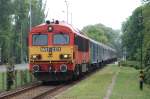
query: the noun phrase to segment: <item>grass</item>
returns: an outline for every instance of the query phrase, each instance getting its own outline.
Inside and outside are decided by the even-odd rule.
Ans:
[[[113,76],[117,70],[116,67],[115,67],[110,66],[106,67],[99,72],[98,72],[85,80],[81,81],[81,83],[74,86],[68,90],[66,91],[61,95],[56,98],[59,99],[102,99],[104,97],[108,87],[111,82]]]
[[[138,75],[139,72],[133,68],[127,67],[122,67],[116,81],[116,83],[113,90],[112,95],[110,99],[150,99],[150,86],[146,85],[144,85],[144,87],[143,91],[139,90]]]
[[[6,87],[5,85],[6,81],[5,83],[6,79],[6,73],[2,72],[0,72],[0,91],[4,90]]]
[[[20,86],[31,83],[34,79],[35,80],[33,77],[33,75],[32,77],[28,70],[20,70],[22,71],[18,70],[17,69],[14,80],[14,85],[13,83],[12,89],[14,89]],[[6,85],[7,87],[6,83],[7,85],[6,80],[6,72],[0,72],[0,91],[2,91],[6,90]]]
[[[59,95],[58,94],[57,99],[103,99],[107,92],[107,90],[109,86],[111,83],[113,75],[118,71],[119,71],[118,75],[117,76],[115,84],[113,88],[112,93],[110,97],[110,99],[150,99],[150,86],[146,85],[144,85],[144,89],[143,91],[139,90],[138,75],[138,71],[133,68],[127,67],[123,67],[119,68],[118,66],[114,65],[110,65],[106,67],[90,77],[88,79],[81,81],[82,82],[65,91]]]

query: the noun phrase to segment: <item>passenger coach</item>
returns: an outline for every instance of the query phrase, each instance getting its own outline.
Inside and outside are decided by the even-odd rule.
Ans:
[[[73,78],[75,79],[79,77],[81,75],[91,70],[101,66],[102,63],[106,63],[114,61],[116,58],[116,51],[113,49],[101,43],[99,43],[85,36],[79,31],[71,26],[71,25],[64,23],[60,23],[59,21],[53,22],[46,21],[48,22],[44,24],[43,24],[33,27],[30,33],[29,34],[29,64],[30,70],[38,80],[45,81],[53,81],[68,80]]]

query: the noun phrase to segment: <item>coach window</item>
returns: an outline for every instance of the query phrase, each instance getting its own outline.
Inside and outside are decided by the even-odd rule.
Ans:
[[[69,35],[62,33],[58,34],[54,34],[53,37],[53,44],[69,44]]]
[[[32,45],[35,46],[44,46],[48,45],[48,35],[44,34],[36,34],[32,35]]]

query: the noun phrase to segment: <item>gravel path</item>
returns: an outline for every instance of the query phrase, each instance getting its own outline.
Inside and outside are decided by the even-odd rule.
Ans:
[[[109,99],[112,93],[113,88],[115,84],[117,76],[119,73],[119,71],[117,71],[114,76],[113,75],[112,81],[108,88],[107,92],[104,98],[102,99]]]

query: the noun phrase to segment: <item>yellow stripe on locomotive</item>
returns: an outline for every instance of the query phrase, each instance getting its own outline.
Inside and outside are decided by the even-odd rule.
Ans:
[[[31,46],[33,47],[29,47],[29,51],[30,61],[52,61],[67,60],[72,60],[73,58],[73,46],[39,46],[35,47],[37,46]]]

